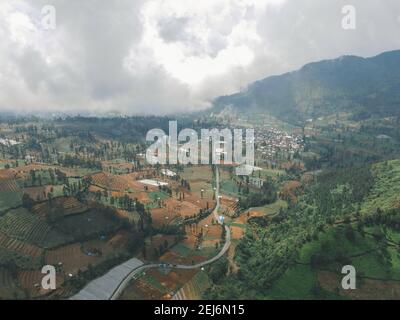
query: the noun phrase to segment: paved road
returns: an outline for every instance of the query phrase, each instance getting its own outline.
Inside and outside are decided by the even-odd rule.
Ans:
[[[113,282],[117,279],[114,275],[110,274],[114,270],[120,266],[113,269],[104,276],[91,282],[79,293],[70,299],[79,300],[114,300],[118,298],[129,283],[133,279],[146,270],[152,268],[160,267],[161,264],[144,264],[142,263],[138,265],[122,278],[118,278],[117,283],[110,282],[106,285],[103,278],[112,278]],[[226,231],[225,243],[222,249],[217,255],[210,259],[194,265],[179,265],[166,264],[166,267],[178,269],[197,269],[212,263],[221,258],[228,250],[231,244],[231,233],[229,227],[223,224],[219,217],[218,213],[220,205],[219,190],[219,171],[216,167],[216,189],[215,193],[216,201],[216,205],[213,213],[214,217],[219,224],[223,225]],[[108,288],[106,292],[104,291],[104,287]],[[96,292],[96,287],[98,291],[98,295]]]

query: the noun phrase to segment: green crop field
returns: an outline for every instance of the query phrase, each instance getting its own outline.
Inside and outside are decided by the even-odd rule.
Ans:
[[[396,207],[400,207],[400,160],[396,160],[392,161],[384,162],[374,165],[373,171],[377,178],[377,180],[369,195],[362,205],[362,212],[375,212],[379,208],[383,210],[390,209]]]
[[[20,205],[21,205],[23,192],[3,191],[1,192],[0,193],[0,213],[5,211],[11,208],[14,208]]]
[[[400,263],[398,252],[395,248],[388,246],[384,246],[378,241],[374,237],[366,235],[355,230],[350,239],[346,235],[345,228],[339,227],[329,229],[327,232],[319,234],[319,239],[305,244],[301,249],[295,262],[286,271],[268,292],[265,298],[276,299],[342,299],[343,297],[333,292],[328,292],[321,289],[318,280],[317,275],[319,271],[329,271],[335,274],[341,275],[341,270],[342,266],[348,264],[354,266],[358,276],[385,281],[400,281],[400,272],[398,267]],[[396,237],[400,237],[400,232],[395,232],[392,230],[388,234]],[[372,232],[367,227],[362,232]],[[364,290],[361,284],[358,290]],[[340,283],[336,284],[339,288]]]

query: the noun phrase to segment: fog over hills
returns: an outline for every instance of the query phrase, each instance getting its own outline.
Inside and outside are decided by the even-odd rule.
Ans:
[[[245,91],[215,99],[213,111],[217,112],[228,106],[247,112],[253,110],[263,110],[283,119],[291,121],[299,121],[318,116],[330,114],[340,111],[352,113],[360,117],[367,117],[371,115],[378,115],[382,116],[399,114],[400,102],[400,50],[383,53],[371,58],[363,58],[355,56],[343,56],[337,59],[323,61],[307,64],[299,70],[281,75],[269,77],[249,85]]]

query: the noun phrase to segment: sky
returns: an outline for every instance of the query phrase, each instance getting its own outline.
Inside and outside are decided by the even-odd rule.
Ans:
[[[39,114],[44,112],[101,115],[165,114],[191,112],[210,107],[214,98],[243,90],[251,83],[262,78],[295,70],[307,63],[351,54],[365,57],[400,48],[400,0],[394,0],[153,0],[0,0],[0,111]],[[343,28],[343,18],[348,19],[349,11],[341,11],[348,5],[354,7],[355,29]]]

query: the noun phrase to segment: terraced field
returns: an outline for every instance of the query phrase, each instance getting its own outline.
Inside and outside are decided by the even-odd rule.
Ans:
[[[43,249],[38,247],[21,241],[16,239],[11,238],[6,235],[2,233],[0,233],[0,247],[5,249],[9,251],[16,252],[22,255],[27,256],[34,258],[40,258],[43,253]]]
[[[45,248],[56,246],[66,242],[71,241],[71,239],[53,229],[46,221],[31,213],[25,209],[20,208],[18,209],[9,211],[6,215],[0,217],[0,231],[10,237]]]
[[[8,180],[0,180],[0,192],[5,192],[9,191],[14,192],[21,192],[21,190],[14,179],[10,179]]]
[[[172,300],[198,300],[202,298],[202,294],[211,284],[209,278],[205,272],[200,271],[188,282],[178,291],[176,293],[172,298]]]
[[[47,214],[52,211],[52,208],[57,208],[57,210],[61,211],[64,216],[72,215],[75,214],[82,213],[88,210],[87,206],[80,202],[76,198],[70,197],[61,197],[54,199],[51,203],[47,202],[44,202],[36,205],[32,208],[32,212],[36,214],[41,217],[46,217]]]
[[[18,272],[17,276],[18,282],[22,289],[29,293],[29,298],[36,298],[45,295],[49,293],[49,291],[42,289],[41,284],[42,279],[43,275],[40,270],[26,270]],[[64,277],[60,276],[56,276],[56,287],[60,287],[64,281]]]
[[[120,191],[139,190],[143,190],[144,186],[131,178],[127,175],[115,175],[103,172],[97,173],[91,176],[93,184],[100,187],[104,188],[110,191]]]

